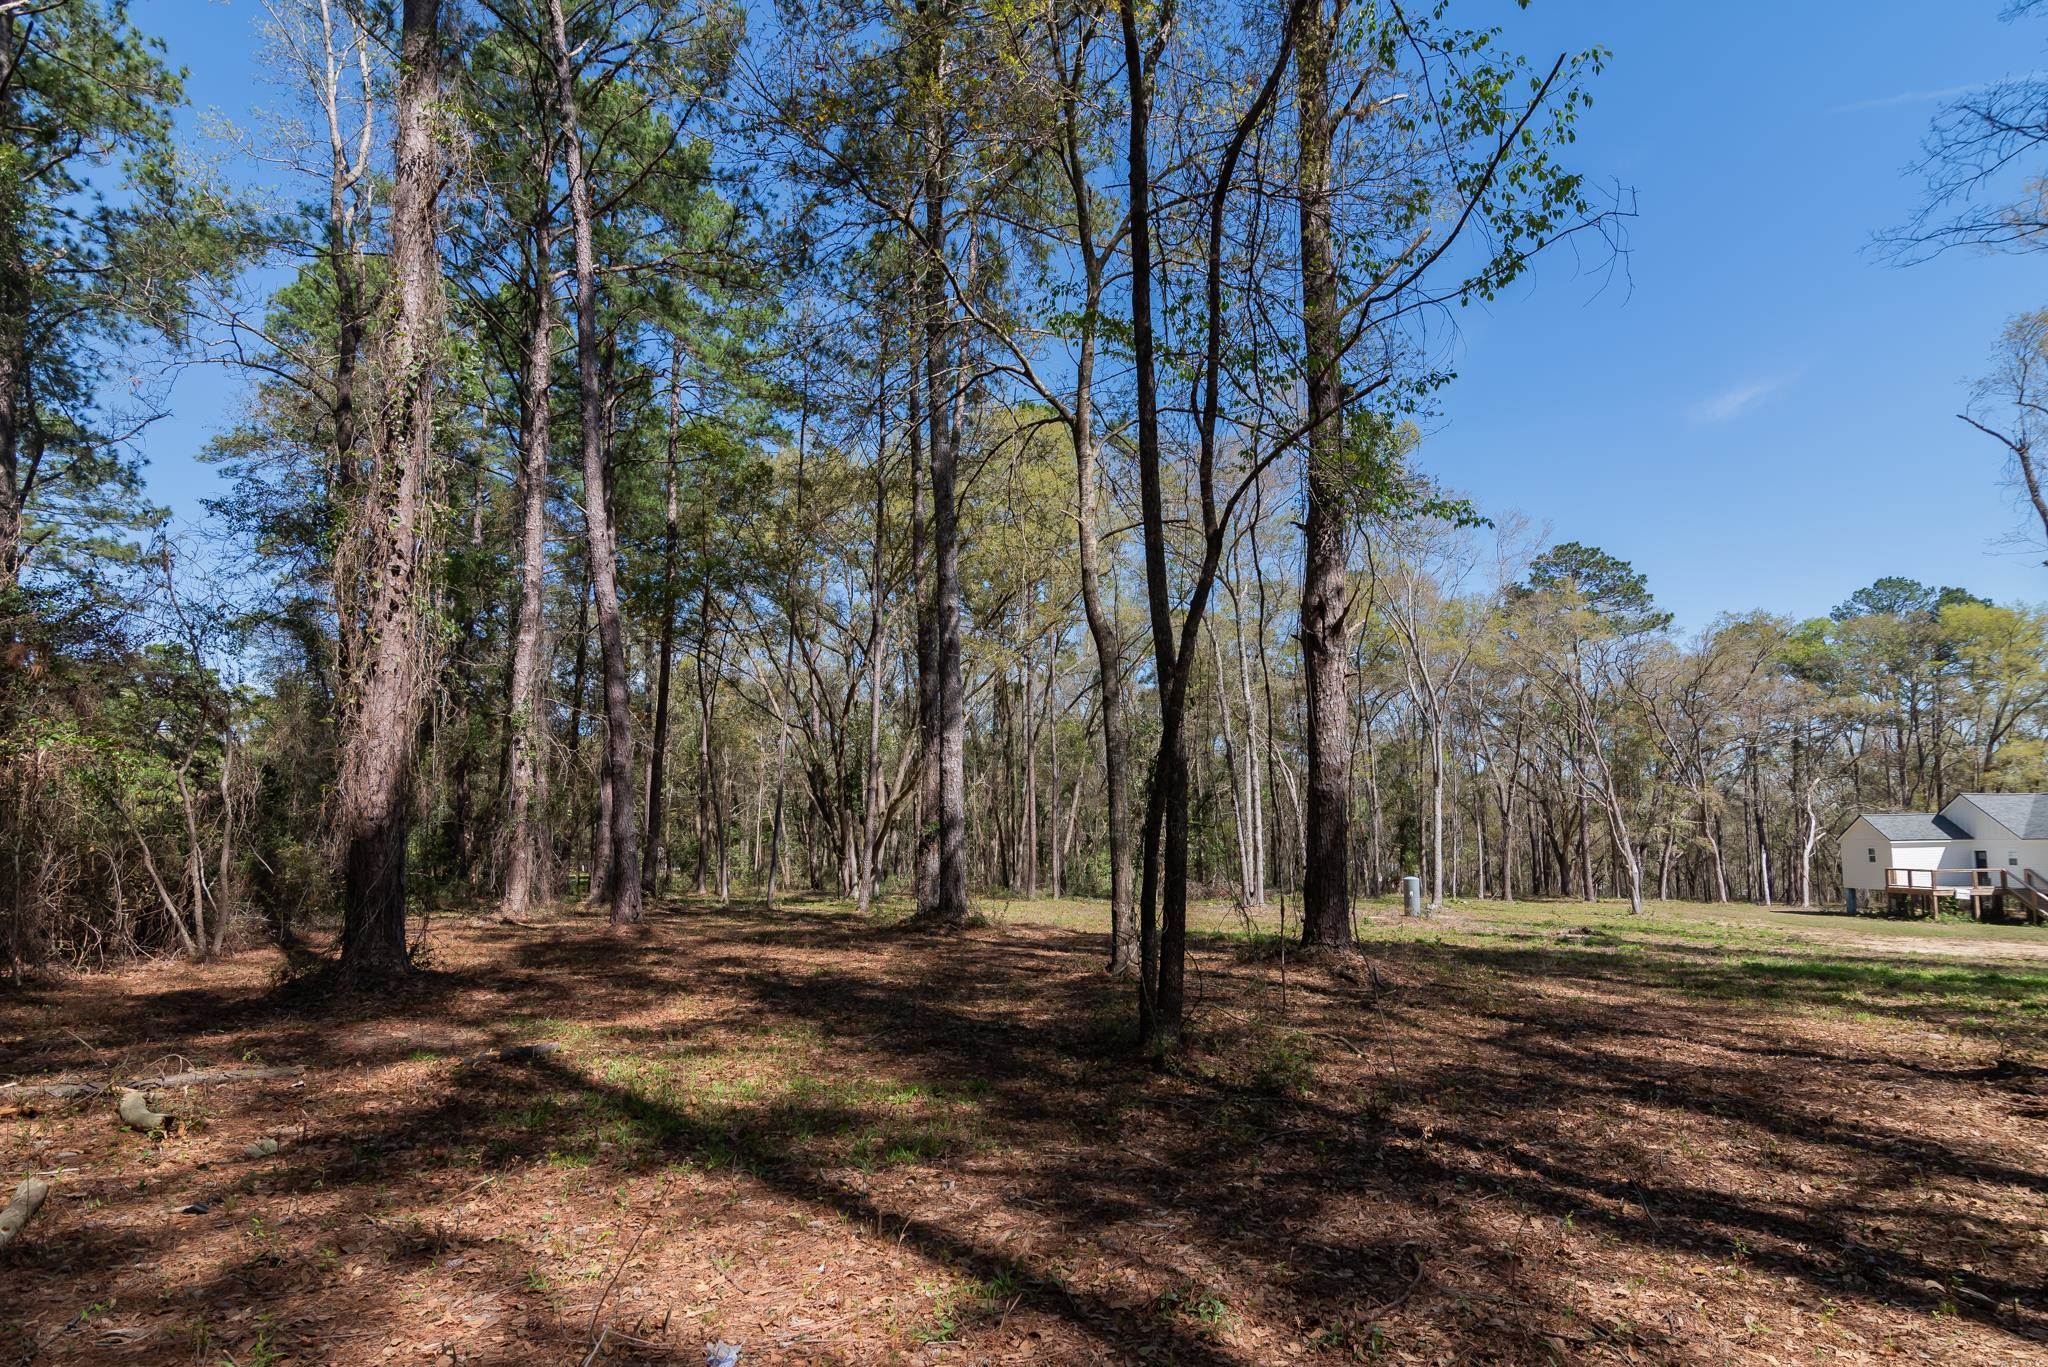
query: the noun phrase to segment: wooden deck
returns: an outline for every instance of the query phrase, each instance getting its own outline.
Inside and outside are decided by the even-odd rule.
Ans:
[[[2048,879],[2030,869],[1916,869],[1889,867],[1885,870],[1885,891],[1917,900],[1925,897],[1930,915],[1940,899],[1946,897],[1969,902],[1973,917],[1981,920],[1984,903],[1989,899],[2000,912],[2008,905],[2015,906],[2034,924],[2048,923]]]

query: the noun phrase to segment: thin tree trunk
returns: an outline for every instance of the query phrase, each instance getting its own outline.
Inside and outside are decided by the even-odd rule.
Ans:
[[[1470,813],[1474,828],[1475,844],[1475,855],[1473,867],[1475,875],[1475,898],[1483,903],[1487,897],[1487,833],[1485,789],[1478,770],[1478,759],[1475,753],[1470,758],[1471,768],[1466,772],[1470,797]],[[1479,742],[1475,734],[1472,744],[1475,750]]]
[[[573,231],[577,303],[577,343],[585,520],[601,652],[607,727],[603,781],[610,798],[608,812],[609,838],[605,874],[605,896],[613,925],[637,924],[642,918],[638,827],[634,812],[632,746],[626,653],[617,580],[617,545],[610,506],[610,474],[604,448],[604,412],[598,365],[597,284],[591,194],[583,160],[574,73],[561,0],[548,0]]]
[[[1702,833],[1709,845],[1714,879],[1716,902],[1727,903],[1730,898],[1718,819],[1717,815],[1711,810],[1708,799],[1708,790],[1703,786],[1699,793]]]
[[[1511,773],[1505,781],[1497,781],[1496,788],[1501,814],[1500,897],[1504,904],[1513,902],[1514,827],[1513,820],[1513,777]]]
[[[1756,747],[1752,743],[1748,756],[1750,804],[1756,853],[1757,899],[1766,907],[1773,905],[1774,898],[1771,875],[1765,808]]]
[[[1444,747],[1440,717],[1432,714],[1427,721],[1429,740],[1428,754],[1431,810],[1432,866],[1432,892],[1430,905],[1432,909],[1442,908],[1445,889],[1444,845],[1445,823],[1444,797],[1445,775]],[[1441,705],[1433,702],[1433,708]]]
[[[679,547],[679,487],[678,444],[681,428],[683,347],[677,338],[670,349],[671,379],[665,447],[666,463],[662,579],[662,605],[657,651],[654,717],[650,737],[647,813],[642,852],[641,881],[645,890],[657,889],[657,857],[665,845],[666,763],[669,745],[671,686],[676,618]],[[708,584],[708,562],[703,566]]]
[[[1065,109],[1067,171],[1076,206],[1077,236],[1081,246],[1089,307],[1084,312],[1076,370],[1071,432],[1076,462],[1077,545],[1082,603],[1096,658],[1101,715],[1110,889],[1110,973],[1125,975],[1137,969],[1137,930],[1132,893],[1128,775],[1128,739],[1122,674],[1123,652],[1114,617],[1103,601],[1099,517],[1099,457],[1094,428],[1093,386],[1097,345],[1096,310],[1103,291],[1103,263],[1096,249],[1092,199],[1084,167],[1076,97],[1070,90]]]
[[[18,194],[0,195],[0,627],[13,615],[8,600],[18,587],[23,557],[21,541],[23,512],[29,491],[20,468],[23,393],[27,377],[26,338],[32,301],[23,217],[24,197]],[[0,14],[0,123],[11,130],[20,127],[18,15],[13,7]]]
[[[325,253],[334,288],[335,346],[330,407],[334,446],[333,493],[344,504],[354,499],[361,476],[357,458],[360,422],[357,410],[358,366],[365,339],[365,286],[362,229],[350,200],[368,171],[373,122],[369,112],[374,106],[368,40],[356,22],[361,15],[351,6],[349,13],[362,87],[364,115],[353,157],[341,126],[340,72],[332,14],[324,4],[321,11],[324,69],[320,94],[329,138],[329,171]]]
[[[929,424],[933,629],[932,652],[938,745],[936,809],[926,817],[936,825],[938,866],[934,902],[919,914],[939,926],[958,926],[966,921],[965,707],[962,664],[958,499],[958,410],[963,400],[955,351],[958,342],[942,273],[934,266],[927,275],[931,289],[925,328],[926,416]],[[924,190],[924,232],[929,252],[943,252],[950,227],[945,203],[951,158],[935,139]]]
[[[1239,746],[1233,731],[1233,721],[1224,682],[1226,676],[1220,640],[1213,626],[1205,633],[1210,645],[1216,684],[1218,735],[1223,745],[1226,783],[1233,821],[1233,841],[1236,867],[1234,877],[1236,899],[1245,906],[1251,906],[1251,863],[1249,814],[1244,798],[1243,778],[1238,756]]]
[[[1276,711],[1271,667],[1268,651],[1268,600],[1259,532],[1264,516],[1263,484],[1254,490],[1254,505],[1249,538],[1257,598],[1256,637],[1264,720],[1262,731],[1265,781],[1264,810],[1269,814],[1262,858],[1264,868],[1283,891],[1290,887],[1290,860],[1282,858],[1279,834],[1283,825],[1277,787],[1283,775],[1289,786],[1290,801],[1294,801],[1291,767],[1282,765],[1276,741]],[[1299,837],[1301,823],[1297,820],[1295,834]],[[1290,842],[1289,853],[1293,854],[1294,844]]]
[[[1249,814],[1248,833],[1250,851],[1247,888],[1248,900],[1253,907],[1265,906],[1268,872],[1266,853],[1266,834],[1267,818],[1264,803],[1259,729],[1254,720],[1256,708],[1244,635],[1243,613],[1240,609],[1234,616],[1233,626],[1240,699],[1244,710],[1245,799]],[[1270,748],[1270,735],[1265,742]]]
[[[1575,728],[1573,739],[1571,760],[1577,792],[1578,844],[1580,877],[1585,901],[1598,902],[1598,892],[1595,886],[1592,864],[1589,809],[1580,749],[1582,742]]]
[[[870,912],[877,883],[878,827],[882,814],[879,809],[883,801],[881,768],[882,720],[882,677],[881,662],[883,642],[878,624],[874,638],[870,641],[868,677],[869,709],[858,876],[858,910],[863,916]]]
[[[916,837],[914,844],[914,901],[918,916],[935,913],[939,896],[939,835],[937,819],[940,779],[940,725],[937,670],[935,599],[924,586],[928,551],[929,512],[925,477],[923,375],[931,359],[927,343],[920,343],[918,356],[913,361],[908,386],[908,451],[911,473],[910,565],[913,584],[918,584],[914,647],[915,663],[915,727],[919,749],[917,764]],[[921,265],[918,294],[921,313],[930,310],[930,291],[921,274],[931,268]]]
[[[787,777],[788,728],[778,717],[778,722],[773,805],[768,844],[765,889],[765,901],[772,908],[777,893],[785,824],[785,788]]]
[[[1372,724],[1374,708],[1364,717],[1363,732],[1369,826],[1369,851],[1368,862],[1372,886],[1368,891],[1376,893],[1385,886],[1386,853],[1385,816],[1384,802],[1377,775],[1377,748],[1373,735]]]
[[[1058,660],[1058,643],[1056,638],[1049,663],[1047,685],[1048,713],[1050,717],[1048,751],[1049,787],[1050,791],[1047,851],[1049,892],[1051,898],[1056,901],[1061,897],[1063,884],[1063,852],[1060,810],[1062,789],[1057,715],[1052,712],[1052,699],[1056,691],[1056,676]]]
[[[1203,329],[1193,501],[1200,502],[1201,553],[1175,640],[1164,514],[1153,335],[1149,71],[1138,37],[1135,0],[1121,0],[1120,11],[1131,112],[1127,151],[1129,166],[1132,334],[1138,404],[1138,444],[1147,605],[1153,628],[1161,731],[1147,813],[1141,893],[1141,955],[1156,964],[1156,977],[1140,991],[1140,1042],[1159,1053],[1178,1049],[1184,1022],[1190,819],[1185,728],[1192,660],[1228,531],[1218,508],[1215,484],[1223,370],[1225,211],[1240,157],[1254,129],[1263,122],[1291,59],[1302,5],[1290,9],[1272,69],[1239,118],[1222,154],[1205,204]],[[1157,912],[1156,956],[1144,955]]]
[[[717,799],[714,806],[714,835],[717,846],[717,895],[722,905],[730,900],[731,888],[729,840],[727,828],[727,815],[732,806],[730,762],[729,757],[720,766],[720,780]]]
[[[27,362],[23,341],[28,306],[23,264],[19,260],[18,230],[13,224],[0,224],[8,237],[0,242],[0,250],[10,258],[0,262],[0,604],[4,604],[18,587],[24,558],[21,537],[24,509],[30,490],[20,468],[22,402]],[[11,32],[14,15],[0,16]]]
[[[1038,693],[1031,648],[1027,646],[1019,655],[1023,687],[1020,712],[1023,772],[1022,790],[1017,828],[1018,865],[1023,895],[1028,899],[1035,899],[1038,891],[1039,855],[1039,797],[1037,777]],[[1031,605],[1028,601],[1019,614],[1020,630],[1029,629]]]
[[[715,695],[715,679],[709,671],[713,605],[708,573],[702,580],[699,607],[699,631],[695,663],[695,675],[698,706],[697,787],[697,815],[698,845],[695,870],[695,890],[701,895],[708,890],[708,879],[713,871],[712,853],[717,836],[715,815],[713,730]]]
[[[863,917],[870,912],[878,880],[879,837],[884,797],[882,789],[882,666],[886,636],[883,606],[885,566],[884,551],[887,520],[888,353],[884,350],[877,368],[879,391],[876,396],[877,442],[874,471],[875,494],[872,557],[869,569],[871,608],[867,649],[869,710],[863,781],[862,817],[857,875],[857,906]]]
[[[1348,693],[1344,664],[1347,601],[1342,443],[1341,309],[1332,240],[1331,171],[1333,128],[1328,89],[1332,31],[1322,0],[1309,0],[1296,59],[1296,99],[1300,149],[1298,176],[1305,389],[1308,409],[1303,582],[1300,623],[1306,708],[1307,826],[1302,912],[1304,945],[1345,951],[1353,946],[1349,881]]]
[[[1184,777],[1173,762],[1180,744],[1163,698],[1174,673],[1172,623],[1167,598],[1167,576],[1154,347],[1151,176],[1149,145],[1151,114],[1150,72],[1138,29],[1138,0],[1119,0],[1128,112],[1126,156],[1128,176],[1131,326],[1137,409],[1137,440],[1147,595],[1161,703],[1162,734],[1153,764],[1140,850],[1142,865],[1139,925],[1139,1039],[1141,1044],[1170,1043],[1179,1023],[1177,1005],[1160,1002],[1162,950],[1158,920],[1161,871],[1160,838],[1164,811],[1171,806],[1177,777],[1184,804]]]

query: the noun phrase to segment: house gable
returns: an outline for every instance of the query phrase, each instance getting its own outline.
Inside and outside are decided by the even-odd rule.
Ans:
[[[1952,819],[1969,829],[1972,838],[1984,840],[2002,837],[2020,841],[2048,840],[2048,793],[1969,793],[1957,796],[1943,810],[1942,817]]]
[[[1845,886],[1872,885],[1869,875],[1881,882],[1884,870],[1895,866],[1932,867],[1943,863],[1943,856],[1956,842],[1938,833],[1929,838],[1913,838],[1913,834],[1925,834],[1930,827],[1915,827],[1900,821],[1884,822],[1884,818],[1913,815],[1877,813],[1858,816],[1837,838]],[[1886,825],[1909,834],[1895,836],[1886,829]],[[1927,816],[1917,816],[1919,822],[1931,821]]]

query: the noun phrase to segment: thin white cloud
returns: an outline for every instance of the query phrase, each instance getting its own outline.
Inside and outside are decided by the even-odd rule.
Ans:
[[[1951,100],[1986,89],[1987,83],[1978,82],[1939,89],[1905,91],[1886,96],[1847,103],[1830,107],[1826,112],[1831,115],[1865,112]]]
[[[1695,425],[1717,424],[1735,419],[1787,386],[1796,378],[1796,374],[1787,374],[1738,384],[1702,399],[1689,407],[1688,416]]]

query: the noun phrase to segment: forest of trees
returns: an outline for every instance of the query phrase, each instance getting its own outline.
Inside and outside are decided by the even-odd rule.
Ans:
[[[1347,948],[1355,903],[1420,873],[1428,897],[1837,900],[1831,837],[1857,808],[1934,808],[1963,790],[2048,787],[2048,611],[1885,577],[1812,622],[1742,612],[1680,630],[1637,569],[1593,545],[1546,540],[1429,462],[1460,305],[1491,299],[1560,247],[1595,267],[1624,253],[1630,198],[1573,157],[1605,53],[1512,55],[1459,4],[1294,0],[1265,12],[1177,3],[782,0],[770,10],[668,0],[271,0],[263,26],[276,118],[232,135],[291,182],[274,201],[232,189],[174,134],[181,80],[118,3],[0,7],[0,923],[11,973],[151,951],[198,955],[338,924],[337,980],[360,985],[404,972],[435,911],[476,907],[518,922],[556,898],[587,898],[628,928],[663,896],[901,898],[938,934],[986,898],[1102,898],[1106,967],[1131,976],[1144,1039],[1169,1044],[1181,1024],[1188,898],[1281,908],[1307,947]],[[137,346],[236,371],[247,398],[206,452],[223,484],[209,534],[177,536],[146,502],[134,441],[156,401],[113,383]],[[2038,326],[1972,412],[2029,474]]]

